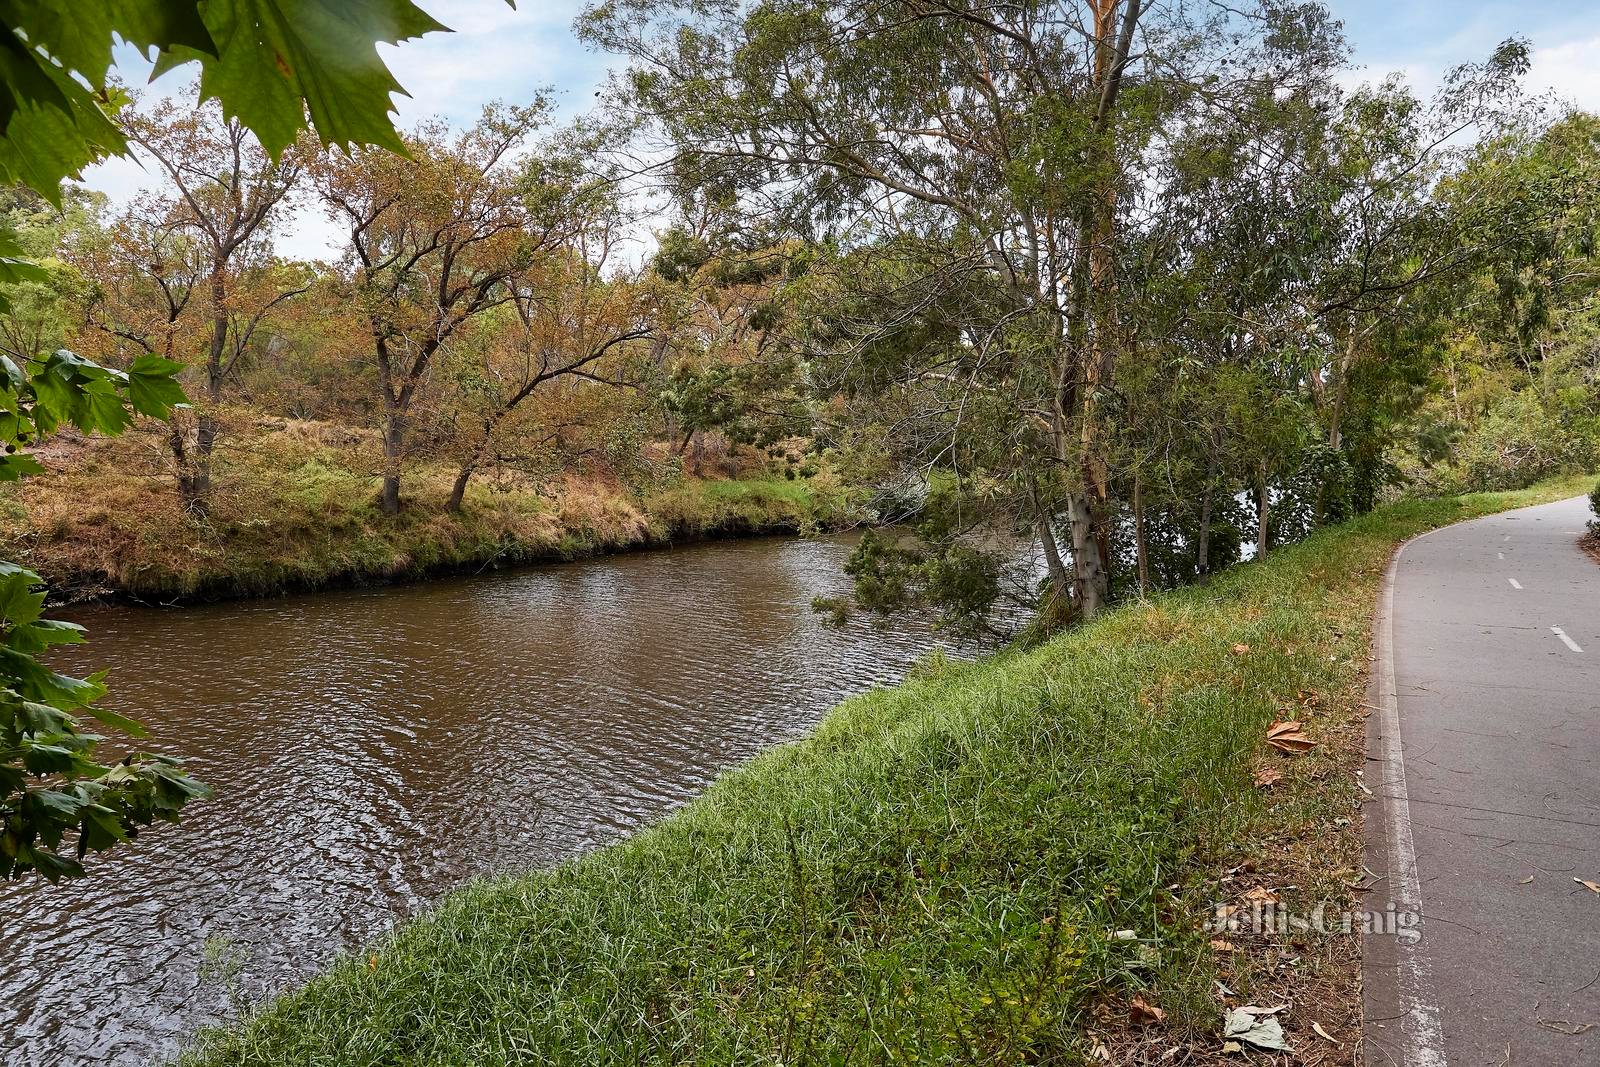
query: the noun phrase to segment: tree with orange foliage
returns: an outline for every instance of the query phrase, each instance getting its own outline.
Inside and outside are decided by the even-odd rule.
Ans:
[[[400,487],[413,407],[437,357],[469,322],[518,298],[514,280],[532,264],[562,243],[566,231],[530,211],[527,176],[517,154],[547,121],[548,103],[542,99],[527,107],[491,105],[471,129],[451,135],[441,123],[427,124],[406,137],[409,158],[367,150],[322,157],[313,167],[313,182],[330,215],[348,226],[349,243],[342,266],[344,287],[363,318],[377,370],[383,441],[380,504],[385,514],[399,513]]]
[[[183,243],[182,255],[199,268],[199,283],[184,291],[185,309],[173,308],[173,295],[165,292],[155,306],[170,312],[168,327],[175,327],[184,310],[203,321],[195,329],[202,380],[201,404],[175,415],[171,438],[180,492],[188,506],[204,511],[211,486],[211,459],[218,433],[217,407],[223,402],[223,388],[256,330],[274,307],[306,290],[305,272],[274,270],[270,234],[282,217],[304,168],[301,150],[292,145],[275,159],[263,149],[253,133],[213,102],[199,103],[195,98],[168,99],[129,109],[119,117],[125,136],[165,177],[165,187],[143,206],[144,224],[124,231],[123,239],[148,238],[147,255],[134,257],[142,273],[161,290],[168,251]]]

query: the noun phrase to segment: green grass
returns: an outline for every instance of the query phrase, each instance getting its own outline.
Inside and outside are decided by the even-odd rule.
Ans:
[[[1242,995],[1275,978],[1263,963],[1218,958],[1201,924],[1219,896],[1218,871],[1240,863],[1313,872],[1301,880],[1299,906],[1345,899],[1359,859],[1358,814],[1359,714],[1372,608],[1381,570],[1399,540],[1435,525],[1581,492],[1588,485],[1573,479],[1530,490],[1397,505],[1220,575],[1209,584],[1126,606],[1038,648],[963,666],[936,659],[908,683],[845,701],[806,740],[777,748],[724,776],[687,809],[627,841],[548,871],[477,884],[448,896],[436,910],[232,1027],[206,1033],[183,1060],[189,1065],[485,1065],[539,1063],[955,1063],[1082,1062],[1091,1029],[1136,991],[1167,1009],[1167,1037],[1210,1041],[1219,1017],[1210,981],[1224,965]],[[1324,744],[1294,761],[1269,756],[1261,737],[1271,719],[1294,716]],[[1285,775],[1271,792],[1254,788],[1251,770],[1270,759]],[[1339,1033],[1350,1020],[1322,1014],[1323,1025]],[[1321,959],[1313,946],[1290,947],[1298,958]],[[1313,1041],[1303,1017],[1290,1030]]]

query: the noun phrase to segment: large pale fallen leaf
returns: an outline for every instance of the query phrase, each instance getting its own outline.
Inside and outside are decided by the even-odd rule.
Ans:
[[[1230,1010],[1225,1019],[1224,1036],[1228,1040],[1241,1042],[1260,1049],[1275,1051],[1293,1051],[1286,1041],[1282,1027],[1276,1017],[1276,1012],[1282,1008],[1262,1009],[1252,1006]]]
[[[1302,725],[1298,720],[1274,721],[1269,727],[1266,737],[1268,744],[1288,754],[1300,754],[1308,751],[1317,746],[1317,742],[1310,739],[1303,731]]]

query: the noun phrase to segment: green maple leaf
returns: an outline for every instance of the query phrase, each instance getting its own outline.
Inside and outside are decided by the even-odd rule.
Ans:
[[[135,359],[127,370],[127,392],[130,405],[139,414],[157,418],[165,418],[173,407],[186,403],[187,399],[181,386],[172,376],[183,369],[183,364],[146,353]]]
[[[377,53],[376,42],[395,43],[447,28],[407,0],[200,0],[198,7],[217,49],[215,59],[182,44],[171,48],[157,65],[157,73],[189,58],[202,60],[201,95],[219,100],[225,112],[250,128],[273,156],[293,141],[304,124],[307,111],[323,145],[373,144],[403,152],[403,144],[393,125],[391,93],[405,93]]]
[[[0,0],[0,8],[8,26],[26,27],[29,42],[68,69],[79,72],[94,86],[102,85],[111,64],[114,35],[141,48],[165,49],[179,44],[209,55],[215,51],[207,30],[194,5],[163,0],[75,0],[68,15],[58,0]]]

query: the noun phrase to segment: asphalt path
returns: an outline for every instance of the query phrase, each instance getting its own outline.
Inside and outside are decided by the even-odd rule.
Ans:
[[[1582,882],[1600,883],[1600,564],[1575,545],[1591,513],[1580,498],[1479,519],[1432,532],[1407,544],[1393,564],[1376,630],[1366,783],[1374,796],[1366,811],[1367,909],[1377,930],[1364,937],[1365,1062],[1415,1067],[1513,1065],[1600,1065],[1600,893]]]

